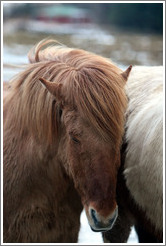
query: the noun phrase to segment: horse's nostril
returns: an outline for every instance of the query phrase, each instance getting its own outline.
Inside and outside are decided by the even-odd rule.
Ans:
[[[96,215],[96,211],[95,210],[91,208],[90,212],[91,214],[91,216],[95,224],[99,223],[98,222]]]

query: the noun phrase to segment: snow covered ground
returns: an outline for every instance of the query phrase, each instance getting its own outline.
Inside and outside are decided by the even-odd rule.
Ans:
[[[81,228],[80,230],[78,243],[85,244],[102,244],[103,242],[102,238],[101,233],[95,232],[92,231],[89,226],[87,220],[84,210],[81,215]],[[132,244],[137,244],[138,242],[137,236],[134,229],[132,229],[128,242],[128,243],[134,245]]]

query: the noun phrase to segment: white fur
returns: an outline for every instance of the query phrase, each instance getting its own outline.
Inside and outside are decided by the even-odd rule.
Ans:
[[[147,217],[155,227],[157,229],[162,231],[163,223],[163,67],[143,67],[134,67],[131,72],[126,87],[127,94],[129,99],[129,105],[127,111],[127,119],[126,128],[127,126],[126,139],[128,144],[125,165],[125,169],[124,173],[127,186],[131,194],[135,201],[146,214]]]

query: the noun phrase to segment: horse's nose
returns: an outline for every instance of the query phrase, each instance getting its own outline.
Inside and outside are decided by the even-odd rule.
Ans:
[[[117,218],[118,214],[118,208],[117,205],[115,209],[112,213],[106,217],[101,216],[96,210],[92,207],[89,208],[89,214],[91,218],[92,224],[91,222],[91,226],[90,224],[92,230],[97,232],[98,231],[105,231],[110,230],[113,226]]]

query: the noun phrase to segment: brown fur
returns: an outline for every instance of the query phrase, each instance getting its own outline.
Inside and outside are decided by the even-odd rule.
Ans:
[[[4,82],[3,85],[3,96],[6,97],[10,90],[10,85],[6,82]]]
[[[91,226],[93,222],[89,210],[90,206],[95,209],[104,226],[115,209],[116,205],[116,178],[119,162],[121,139],[123,134],[124,114],[126,106],[126,98],[124,90],[125,80],[121,70],[106,59],[82,50],[76,50],[63,47],[52,46],[43,49],[44,45],[53,41],[44,41],[37,45],[33,55],[33,49],[28,56],[31,62],[23,72],[18,74],[11,82],[10,92],[4,96],[4,152],[3,156],[4,162],[3,174],[4,178],[4,243],[11,243],[61,243],[77,242],[82,206],[84,206]],[[62,88],[52,95],[39,81],[40,76],[55,84],[62,84]]]

